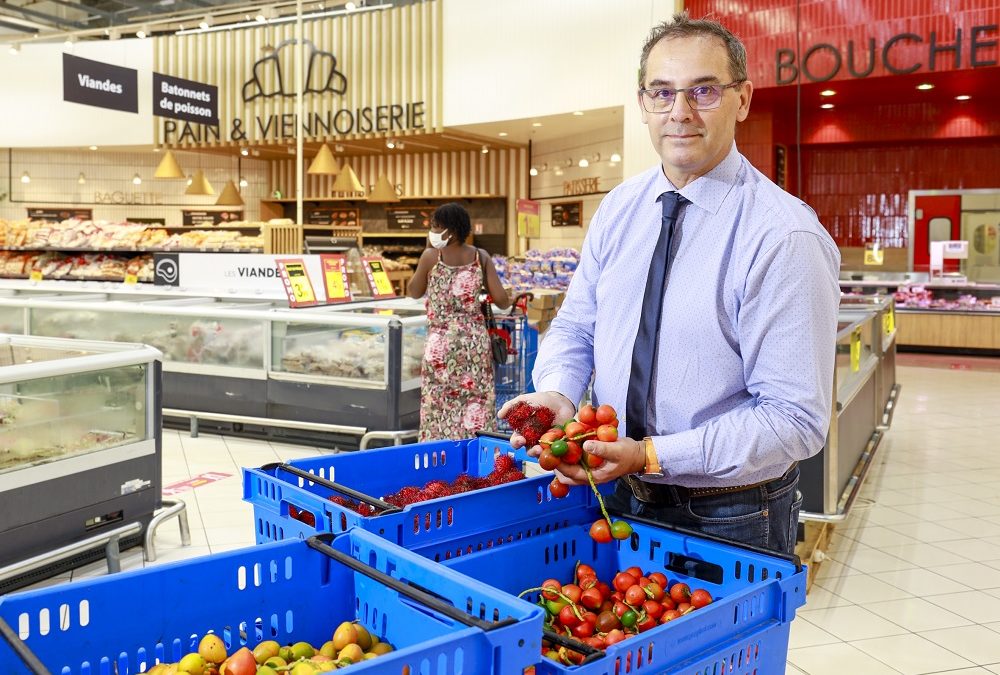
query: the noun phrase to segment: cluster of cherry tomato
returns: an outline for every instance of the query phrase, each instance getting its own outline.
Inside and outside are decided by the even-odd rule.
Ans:
[[[545,627],[553,632],[577,639],[596,649],[603,649],[661,624],[667,623],[711,603],[713,599],[708,590],[698,589],[692,592],[688,584],[679,582],[670,585],[665,575],[659,572],[643,573],[640,567],[633,566],[616,574],[610,584],[600,581],[592,566],[578,563],[573,583],[563,584],[555,579],[546,580],[540,588],[526,590],[522,595],[535,591],[540,591],[540,603],[547,611]],[[543,640],[543,656],[568,665],[579,664],[585,656],[579,652]]]
[[[632,527],[626,522],[621,520],[612,522],[604,506],[602,498],[589,472],[603,464],[603,458],[583,451],[582,444],[590,438],[603,442],[613,442],[618,440],[618,422],[616,412],[612,406],[606,404],[596,407],[588,404],[581,407],[575,418],[564,425],[551,428],[540,437],[539,444],[542,449],[539,458],[539,466],[546,470],[557,469],[561,464],[578,465],[583,467],[600,504],[604,517],[594,522],[590,530],[590,535],[595,541],[606,543],[616,539],[627,539],[632,533]],[[568,494],[570,487],[554,477],[548,488],[555,498],[563,498]]]

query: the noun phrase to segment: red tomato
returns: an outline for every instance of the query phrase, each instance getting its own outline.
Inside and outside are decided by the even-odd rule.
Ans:
[[[604,463],[604,459],[602,457],[589,453],[585,452],[583,456],[583,463],[591,469],[595,469],[599,467]]]
[[[601,606],[603,599],[599,590],[595,587],[591,587],[584,590],[581,596],[580,603],[585,607],[589,609],[597,609]]]
[[[594,625],[585,621],[571,628],[571,631],[574,636],[578,638],[586,638],[592,636],[594,632]]]
[[[572,605],[567,605],[561,609],[558,615],[559,621],[565,626],[569,628],[576,626],[582,622],[581,618],[577,616],[574,610],[577,609]]]
[[[694,611],[694,607],[689,604],[691,603],[684,603],[678,604],[677,610],[681,615],[687,614]]]
[[[601,517],[592,524],[589,534],[592,539],[599,543],[608,543],[612,541],[612,538],[610,528],[606,520]]]
[[[645,617],[637,621],[635,626],[637,630],[641,633],[653,628],[657,625],[657,620],[647,614]]]
[[[636,608],[640,607],[644,603],[647,598],[645,591],[641,587],[636,584],[627,589],[625,593],[625,602],[629,605]]]
[[[583,642],[597,649],[601,650],[606,649],[607,646],[604,638],[599,636],[592,636],[583,639]]]
[[[561,463],[561,458],[554,456],[548,448],[544,448],[540,454],[538,460],[539,466],[546,471],[550,471],[556,468]]]
[[[591,430],[585,425],[578,422],[569,422],[565,428],[565,433],[568,438],[574,438],[586,433]]]
[[[560,592],[562,585],[557,579],[549,579],[542,583],[541,588],[546,589],[550,588]],[[542,591],[541,596],[547,600],[555,600],[559,599],[558,593],[547,591]]]
[[[606,600],[610,598],[612,593],[611,587],[603,581],[599,581],[597,588],[601,591],[602,597]]]
[[[553,478],[549,485],[549,489],[554,498],[560,499],[566,497],[569,491],[569,486],[560,482],[557,478]]]
[[[597,440],[604,442],[614,442],[618,440],[618,432],[617,427],[610,425],[602,425],[597,430]]]
[[[248,648],[244,647],[228,658],[226,662],[226,666],[225,670],[228,675],[255,675],[257,668],[257,664],[253,654]]]
[[[654,619],[658,619],[665,610],[661,604],[653,600],[647,600],[643,602],[642,608],[645,613]]]
[[[665,575],[659,572],[653,572],[648,575],[650,581],[654,582],[660,585],[661,588],[666,589],[668,586],[668,581]]]
[[[562,592],[572,603],[578,603],[582,595],[582,590],[577,584],[566,584],[562,586]]]
[[[608,632],[605,638],[605,642],[609,647],[612,645],[622,641],[626,638],[625,633],[620,629],[616,628]]]
[[[660,623],[663,624],[681,617],[681,613],[675,609],[665,611],[660,618]]]
[[[592,427],[596,425],[596,410],[592,404],[587,404],[581,407],[577,415],[577,419],[579,422]]]
[[[669,595],[678,605],[689,602],[691,595],[689,586],[684,583],[676,583],[670,588]]]
[[[597,408],[595,416],[596,420],[599,424],[609,424],[615,421],[617,417],[617,415],[613,407],[607,404],[604,404]]]
[[[597,578],[597,574],[593,567],[585,563],[581,563],[576,566],[575,572],[578,579],[587,576],[593,577]]]
[[[662,587],[657,583],[650,581],[643,587],[646,591],[649,598],[655,601],[660,602],[665,597],[665,593]]]
[[[625,573],[629,574],[634,577],[637,583],[644,575],[640,567],[636,566],[632,566],[624,570]]]
[[[572,465],[578,464],[582,458],[583,452],[582,448],[576,441],[567,441],[567,452],[560,458],[562,462]]]
[[[665,595],[661,600],[661,604],[665,611],[676,609],[677,605],[670,597]]]
[[[552,442],[561,438],[564,436],[564,430],[556,428],[555,429],[551,429],[543,434],[540,438],[539,443],[543,448],[547,448]]]
[[[621,572],[616,575],[613,580],[613,585],[615,589],[623,593],[624,593],[632,586],[636,584],[637,578],[627,571]]]
[[[711,595],[706,589],[698,589],[691,593],[690,603],[694,609],[698,609],[708,605],[714,600]]]

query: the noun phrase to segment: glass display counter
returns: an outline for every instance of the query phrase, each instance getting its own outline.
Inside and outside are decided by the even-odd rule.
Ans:
[[[878,313],[872,311],[841,311],[838,321],[832,416],[826,444],[820,453],[800,463],[801,479],[799,488],[803,495],[801,520],[839,520],[846,516],[860,487],[882,433],[879,429],[881,422],[880,403],[876,384],[882,338],[881,326],[877,324]]]
[[[426,331],[426,317],[419,303],[401,300],[382,303],[360,303],[290,310],[279,301],[92,292],[38,294],[0,289],[0,322],[7,316],[11,326],[31,335],[144,343],[163,351],[163,405],[164,409],[347,426],[364,430],[391,431],[419,427],[420,370]],[[225,423],[216,426],[225,431],[256,433],[261,430]],[[273,430],[285,440],[297,440],[294,436]],[[305,435],[314,445],[326,439]]]
[[[135,521],[147,523],[160,503],[161,471],[159,374],[160,352],[148,346],[5,335],[0,337],[0,501],[0,566],[100,533],[104,528]]]

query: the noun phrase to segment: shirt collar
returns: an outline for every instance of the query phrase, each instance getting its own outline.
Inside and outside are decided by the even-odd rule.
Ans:
[[[735,184],[742,170],[743,164],[742,158],[734,142],[727,156],[711,170],[679,190],[666,178],[661,167],[655,172],[653,200],[657,200],[662,193],[668,191],[677,191],[696,206],[714,215],[718,212],[729,193]]]

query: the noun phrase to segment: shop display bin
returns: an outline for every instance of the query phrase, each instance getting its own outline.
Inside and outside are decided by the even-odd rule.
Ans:
[[[145,526],[160,503],[161,474],[159,352],[149,346],[20,336],[0,336],[0,504],[0,565],[21,561],[134,521]],[[29,579],[8,579],[0,584],[0,593],[33,581]],[[61,563],[64,569],[91,560],[88,553],[82,558]],[[49,569],[36,572],[36,581],[61,570]],[[138,536],[122,542],[122,548],[139,543]]]
[[[543,613],[541,609],[441,567],[369,533],[357,530],[339,535],[258,546],[117,575],[7,596],[0,601],[0,616],[19,638],[11,642],[34,655],[50,672],[66,675],[134,675],[159,662],[174,662],[195,649],[202,636],[211,632],[223,637],[229,652],[270,639],[284,645],[304,640],[318,646],[329,640],[341,621],[358,620],[375,635],[395,646],[396,652],[351,666],[351,672],[392,675],[403,672],[440,675],[462,673],[519,675],[535,660],[540,646]],[[4,639],[0,638],[0,662],[4,675],[32,672]]]
[[[667,673],[677,675],[694,675],[730,673],[771,675],[785,670],[790,625],[796,611],[806,600],[806,571],[796,558],[668,527],[640,518],[624,517],[635,530],[630,540],[599,545],[589,537],[589,526],[600,514],[595,508],[575,514],[568,524],[547,520],[550,530],[525,531],[526,523],[493,533],[505,543],[482,549],[482,536],[419,548],[416,552],[512,595],[540,586],[548,577],[570,582],[578,561],[593,566],[600,579],[609,583],[617,572],[635,564],[646,571],[662,571],[671,583],[680,581],[711,592],[714,603],[598,652],[575,642],[581,653],[588,654],[582,666],[566,666],[541,657],[535,673],[574,673],[578,675],[617,675],[627,673]],[[536,602],[537,592],[524,596]]]
[[[532,519],[540,516],[567,513],[590,506],[594,500],[590,489],[577,489],[561,500],[554,499],[548,489],[551,476],[537,476],[502,485],[421,502],[398,509],[377,499],[409,485],[421,487],[431,480],[453,481],[463,472],[475,477],[488,475],[493,469],[495,453],[511,451],[506,437],[484,435],[463,441],[436,441],[348,454],[338,454],[243,470],[244,499],[253,505],[256,542],[307,536],[320,532],[340,532],[356,526],[375,533],[408,548],[469,536],[491,527]],[[386,511],[376,516],[362,516],[329,500],[330,495],[361,499]],[[515,458],[526,458],[522,451]]]

